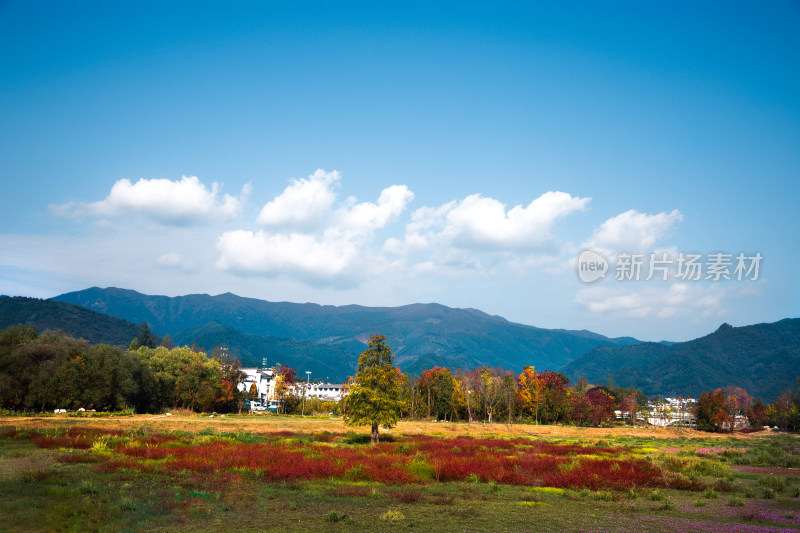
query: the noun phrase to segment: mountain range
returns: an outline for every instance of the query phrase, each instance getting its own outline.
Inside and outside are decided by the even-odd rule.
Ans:
[[[307,303],[272,302],[226,294],[211,296],[202,294],[173,297],[145,295],[132,290],[97,287],[56,296],[55,301],[70,303],[136,323],[147,322],[155,333],[182,343],[194,342],[209,349],[210,344],[226,344],[244,359],[252,354],[260,362],[263,354],[273,353],[282,360],[270,359],[270,364],[277,362],[293,365],[302,373],[311,362],[288,356],[286,340],[304,341],[304,354],[316,349],[319,358],[330,356],[333,368],[317,370],[338,380],[354,373],[358,355],[365,347],[370,335],[380,333],[386,337],[396,356],[395,361],[405,372],[416,373],[436,365],[468,369],[485,365],[519,370],[525,365],[557,369],[594,347],[628,345],[640,342],[628,337],[614,339],[586,331],[552,330],[519,324],[472,309],[457,309],[437,304],[414,304],[397,307],[332,306]],[[265,342],[275,348],[270,353]]]
[[[227,294],[212,296],[201,294],[175,297],[153,296],[118,288],[93,288],[61,295],[51,300],[0,297],[0,328],[19,323],[35,325],[38,330],[57,328],[92,342],[127,346],[136,335],[138,322],[147,322],[155,334],[169,337],[176,345],[197,345],[209,352],[223,344],[247,366],[282,363],[296,368],[300,377],[309,370],[314,378],[340,381],[354,374],[359,353],[364,349],[371,333],[384,334],[396,355],[395,362],[412,375],[434,366],[471,369],[485,365],[519,371],[525,365],[564,372],[573,382],[583,376],[590,382],[635,387],[650,395],[697,397],[701,392],[730,385],[745,388],[751,395],[771,401],[786,390],[796,389],[800,368],[800,319],[786,319],[775,323],[738,327],[723,324],[716,332],[688,342],[641,342],[631,337],[609,338],[587,330],[552,330],[519,324],[472,309],[456,309],[437,304],[415,304],[397,307],[335,306],[266,301]]]
[[[632,346],[607,346],[595,347],[563,367],[562,370],[571,380],[583,376],[591,383],[606,382],[611,378],[616,385],[639,387],[645,394],[654,395],[698,397],[701,392],[729,386],[741,387],[754,396],[770,402],[786,390],[797,389],[800,373],[800,319],[785,319],[777,322],[738,327],[723,324],[715,332],[695,340],[667,345],[656,343],[642,343]]]

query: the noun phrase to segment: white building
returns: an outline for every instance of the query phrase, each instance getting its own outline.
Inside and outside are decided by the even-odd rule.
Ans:
[[[665,398],[660,402],[650,402],[648,407],[650,412],[647,421],[650,425],[664,427],[675,425],[686,426],[691,426],[696,424],[693,407],[696,402],[695,398]]]
[[[334,401],[338,401],[342,399],[342,392],[343,386],[342,384],[320,383],[311,383],[308,387],[305,393],[307,398],[318,398],[322,400]],[[305,387],[305,383],[301,385]],[[302,393],[302,390],[298,392]]]
[[[247,375],[238,388],[242,391],[250,391],[254,384],[258,395],[258,400],[251,400],[251,410],[258,411],[277,411],[279,402],[275,397],[276,374],[273,369],[249,368],[240,369]],[[316,398],[329,401],[338,401],[342,399],[342,384],[320,383],[309,383],[301,381],[294,385],[294,394],[302,398],[305,393],[305,398]]]
[[[239,385],[239,390],[249,392],[255,384],[258,396],[258,400],[251,400],[251,410],[258,411],[268,410],[277,411],[278,403],[275,399],[275,372],[271,369],[249,368],[240,369],[246,374],[246,378]]]

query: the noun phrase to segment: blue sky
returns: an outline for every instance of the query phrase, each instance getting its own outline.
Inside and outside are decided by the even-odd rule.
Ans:
[[[567,2],[554,4],[445,2],[359,3],[0,1],[0,290],[2,294],[47,297],[92,286],[119,286],[152,294],[233,293],[265,299],[332,304],[396,305],[434,301],[456,307],[474,307],[524,324],[682,341],[708,333],[724,322],[740,325],[800,316],[799,254],[795,233],[800,224],[800,6],[795,2]],[[763,255],[758,280],[614,280],[618,253],[667,253],[671,261],[681,253]],[[609,276],[590,285],[578,281],[575,258],[584,249],[598,250],[611,260]]]

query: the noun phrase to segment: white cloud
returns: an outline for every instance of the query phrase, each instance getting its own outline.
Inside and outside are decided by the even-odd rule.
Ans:
[[[243,273],[259,273],[275,275],[292,275],[314,283],[336,282],[336,278],[348,276],[348,271],[360,253],[361,248],[357,242],[329,234],[321,237],[305,234],[278,234],[260,230],[256,232],[240,230],[224,232],[217,242],[220,256],[217,262],[217,268]]]
[[[181,255],[175,252],[171,252],[163,255],[158,258],[157,263],[162,266],[166,266],[170,267],[179,266],[183,259]]]
[[[705,317],[723,316],[725,309],[724,300],[731,296],[731,292],[739,289],[730,286],[708,285],[697,283],[676,283],[665,285],[648,285],[640,287],[613,287],[601,286],[584,288],[577,293],[575,301],[593,312],[633,318],[670,318],[679,313],[685,313],[689,316],[696,316],[698,313]]]
[[[384,189],[375,203],[369,202],[358,203],[352,198],[339,208],[335,207],[336,194],[333,189],[340,179],[339,173],[319,170],[307,179],[293,181],[282,194],[266,204],[257,218],[258,223],[268,227],[255,231],[241,229],[223,233],[216,242],[219,255],[216,265],[219,269],[245,274],[288,277],[294,277],[315,285],[350,286],[357,284],[365,277],[386,268],[389,263],[373,251],[371,247],[375,232],[396,220],[415,195],[404,185],[393,185]]]
[[[533,200],[526,208],[519,204],[506,212],[505,205],[497,200],[476,194],[467,197],[446,214],[447,224],[444,233],[452,237],[453,245],[464,248],[479,248],[510,251],[508,250],[531,251],[552,245],[554,237],[552,231],[556,220],[576,211],[584,210],[590,199],[571,196],[567,193],[550,191]]]
[[[518,205],[508,209],[498,200],[475,194],[458,201],[452,201],[437,207],[426,206],[416,210],[407,224],[404,239],[391,238],[386,241],[382,252],[397,258],[414,258],[420,261],[418,270],[433,270],[437,266],[450,273],[458,269],[475,273],[506,263],[510,266],[524,262],[529,265],[540,264],[539,257],[558,255],[558,249],[563,247],[553,232],[558,220],[572,213],[585,209],[591,199],[553,191],[543,194],[525,206]],[[426,253],[422,259],[414,257]]]
[[[284,189],[283,193],[264,205],[257,219],[257,223],[261,225],[276,228],[305,229],[313,229],[319,227],[323,223],[326,216],[328,216],[336,198],[335,188],[341,179],[339,171],[327,172],[319,169],[306,179],[292,180],[291,184]]]
[[[366,202],[353,205],[338,212],[338,222],[343,229],[358,232],[370,232],[384,227],[389,223],[395,220],[405,208],[414,198],[414,194],[404,185],[393,185],[383,190],[378,199],[377,203]]]
[[[170,268],[178,269],[184,272],[192,272],[195,268],[194,263],[177,252],[171,252],[160,256],[159,256],[156,262],[159,266]]]
[[[595,229],[585,246],[610,251],[647,252],[653,250],[654,244],[665,236],[683,219],[683,215],[676,209],[668,213],[664,212],[651,215],[633,210],[629,210],[607,220],[600,227]]]
[[[134,183],[127,179],[118,180],[112,187],[110,193],[104,200],[91,203],[78,203],[74,202],[50,206],[52,213],[61,216],[78,216],[89,215],[107,218],[117,218],[132,214],[142,214],[164,224],[183,225],[213,218],[231,219],[240,213],[244,201],[250,190],[249,184],[244,186],[240,197],[235,197],[228,194],[221,195],[219,183],[213,182],[210,189],[195,176],[183,176],[178,182],[167,179],[140,179]]]

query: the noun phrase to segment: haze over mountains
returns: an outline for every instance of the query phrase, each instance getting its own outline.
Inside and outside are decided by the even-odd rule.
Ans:
[[[412,375],[434,366],[469,369],[485,365],[519,371],[525,365],[564,372],[573,382],[583,376],[593,383],[607,384],[610,375],[616,385],[637,387],[647,394],[698,396],[701,392],[730,385],[740,387],[771,402],[784,391],[795,388],[800,371],[800,319],[786,319],[775,323],[736,327],[724,324],[716,331],[698,339],[680,343],[643,343],[629,337],[609,338],[589,331],[549,330],[515,323],[472,309],[455,309],[437,304],[415,304],[398,307],[328,306],[265,301],[228,294],[172,297],[146,295],[130,290],[93,288],[58,296],[52,300],[0,297],[0,327],[21,323],[35,325],[39,330],[57,328],[95,343],[127,345],[136,334],[136,324],[146,321],[157,335],[169,335],[176,345],[198,345],[209,351],[224,344],[247,366],[281,363],[295,367],[301,375],[308,369],[314,378],[340,381],[354,374],[358,356],[370,334],[383,333],[396,354],[396,363]]]

